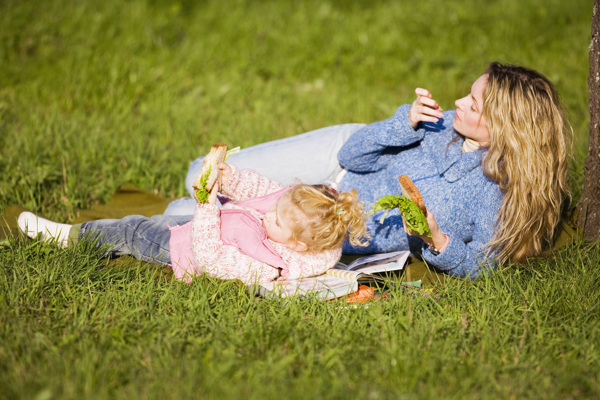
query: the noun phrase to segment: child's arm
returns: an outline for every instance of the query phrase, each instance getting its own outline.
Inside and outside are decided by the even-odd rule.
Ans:
[[[320,275],[329,269],[335,266],[341,257],[342,252],[341,249],[335,249],[318,252],[300,252],[294,251],[278,243],[273,243],[274,248],[279,254],[287,266],[287,270],[281,271],[281,279],[288,280],[314,276]]]
[[[279,277],[279,269],[258,261],[242,253],[237,247],[223,244],[221,240],[220,223],[220,210],[215,204],[198,204],[192,225],[192,245],[195,266],[199,271],[204,272],[213,277],[224,279],[238,279],[246,284],[271,281]]]
[[[219,164],[226,167],[223,168],[223,179],[221,191],[223,194],[235,201],[245,200],[269,194],[283,188],[283,185],[259,174],[252,170],[240,170],[232,164]],[[227,173],[225,168],[230,168],[231,172]]]

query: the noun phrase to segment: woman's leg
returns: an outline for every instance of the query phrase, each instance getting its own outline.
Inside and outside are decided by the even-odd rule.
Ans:
[[[342,146],[351,135],[365,125],[361,124],[345,124],[323,128],[294,136],[257,145],[243,149],[238,153],[231,156],[227,162],[233,164],[242,169],[252,169],[273,180],[286,184],[296,183],[297,180],[307,184],[313,184],[322,183],[329,178],[338,166],[337,153]],[[186,179],[186,187],[189,193],[193,193],[192,185],[201,169],[204,157],[200,157],[191,163]]]
[[[340,148],[353,133],[366,125],[362,124],[344,124],[327,127],[286,138],[264,143],[243,149],[238,153],[231,156],[227,162],[231,163],[242,169],[252,169],[269,178],[285,185],[300,182],[309,184],[326,183],[339,169],[337,154]],[[195,201],[190,196],[172,201],[163,214],[168,215],[188,215],[194,213]],[[202,167],[204,155],[191,163],[185,181],[188,192],[193,196],[193,190],[192,186]]]
[[[161,264],[171,264],[169,247],[170,231],[167,225],[174,226],[182,225],[191,220],[191,216],[174,216],[158,215],[151,217],[146,217],[138,215],[134,215],[119,219],[105,219],[82,223],[79,233],[79,238],[87,237],[98,241],[98,246],[106,246],[106,256],[113,256],[130,255],[140,260]]]

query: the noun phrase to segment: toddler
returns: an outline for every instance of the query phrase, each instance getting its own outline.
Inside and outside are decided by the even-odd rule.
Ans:
[[[233,165],[221,163],[217,165],[222,172],[221,208],[217,206],[217,184],[212,190],[208,203],[197,204],[194,216],[157,215],[152,217],[134,215],[119,219],[96,220],[77,225],[60,224],[39,217],[29,212],[21,213],[18,222],[20,229],[33,239],[41,233],[42,240],[55,242],[62,247],[72,245],[85,236],[97,240],[98,245],[106,249],[106,256],[132,255],[139,260],[172,266],[176,278],[189,282],[192,277],[204,273],[220,279],[238,279],[247,284],[267,282],[278,279],[291,279],[319,275],[335,265],[341,256],[342,245],[346,237],[352,245],[366,245],[367,235],[364,210],[355,191],[340,193],[324,185],[295,185],[285,187],[251,170],[239,170]]]

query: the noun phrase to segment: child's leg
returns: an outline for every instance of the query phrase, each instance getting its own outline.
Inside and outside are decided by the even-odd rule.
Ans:
[[[98,240],[98,246],[106,246],[106,256],[113,256],[130,255],[140,260],[162,264],[171,264],[169,247],[170,231],[167,224],[172,227],[185,224],[191,220],[192,216],[174,216],[156,215],[152,217],[146,217],[138,215],[118,219],[108,219],[86,222],[82,224],[79,233],[79,238],[87,237]]]
[[[31,238],[37,238],[41,233],[41,240],[51,243],[54,242],[60,247],[64,248],[68,246],[69,242],[69,233],[73,225],[58,223],[39,217],[30,212],[22,212],[18,218],[18,225],[21,231]]]

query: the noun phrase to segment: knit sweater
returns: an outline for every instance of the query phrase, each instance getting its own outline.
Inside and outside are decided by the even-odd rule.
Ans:
[[[402,220],[398,210],[391,210],[382,224],[378,222],[380,215],[374,215],[368,222],[368,229],[374,237],[368,247],[352,247],[346,242],[343,253],[353,254],[385,252],[397,250],[410,250],[416,254],[420,254],[427,263],[450,275],[475,279],[479,273],[494,267],[493,257],[486,258],[487,244],[493,236],[495,220],[502,203],[503,194],[496,182],[486,177],[483,171],[481,162],[486,150],[481,148],[471,152],[462,152],[463,138],[451,127],[455,111],[444,112],[444,117],[436,123],[419,123],[416,130],[409,125],[408,114],[411,105],[402,105],[391,118],[368,125],[351,136],[338,153],[339,163],[348,170],[340,183],[340,190],[357,189],[360,198],[370,208],[375,201],[384,195],[401,193],[398,177],[405,174],[411,178],[422,194],[427,209],[433,213],[440,228],[450,238],[447,247],[438,255],[433,255],[421,239],[404,232]]]
[[[192,249],[194,257],[195,274],[204,272],[211,276],[224,279],[238,279],[247,284],[268,282],[279,278],[294,279],[322,274],[328,269],[334,266],[341,257],[341,249],[334,249],[317,252],[299,252],[292,250],[280,243],[269,241],[288,267],[284,277],[281,270],[263,262],[258,261],[240,251],[236,246],[224,244],[221,239],[220,210],[216,205],[206,204],[198,204],[192,222]],[[229,180],[222,186],[222,193],[233,201],[242,201],[272,193],[283,188],[280,184],[249,170],[239,170],[232,165],[232,174]],[[236,207],[247,211],[260,220],[265,216],[256,210],[248,207],[240,207],[228,201],[222,208],[227,209]]]

